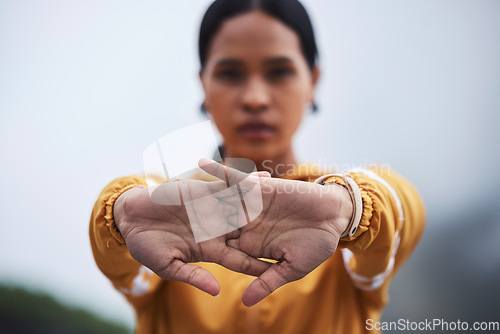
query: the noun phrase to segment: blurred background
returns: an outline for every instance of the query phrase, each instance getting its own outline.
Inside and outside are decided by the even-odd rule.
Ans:
[[[172,1],[26,1],[0,0],[0,212],[0,332],[18,333],[11,328],[26,328],[26,316],[39,321],[38,332],[93,333],[132,332],[135,316],[127,303],[95,266],[88,239],[88,223],[92,206],[103,186],[118,176],[142,173],[142,153],[148,145],[161,136],[205,119],[198,110],[203,98],[198,78],[197,37],[201,17],[211,0]],[[500,120],[500,1],[490,0],[457,0],[359,1],[303,0],[313,19],[319,44],[322,76],[317,97],[320,113],[308,116],[296,137],[296,148],[300,160],[327,165],[349,166],[372,163],[387,164],[409,179],[419,189],[427,208],[427,226],[421,245],[394,281],[391,291],[391,302],[384,315],[384,320],[408,319],[413,322],[436,318],[448,321],[499,321],[500,295],[500,219],[498,215]]]

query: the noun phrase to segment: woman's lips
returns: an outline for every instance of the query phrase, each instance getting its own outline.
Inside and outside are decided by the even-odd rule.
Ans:
[[[246,139],[251,140],[262,140],[269,139],[277,130],[272,126],[268,125],[264,123],[248,123],[238,128],[238,133]]]

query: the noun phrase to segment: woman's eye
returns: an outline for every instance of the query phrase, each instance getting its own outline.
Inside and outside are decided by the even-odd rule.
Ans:
[[[272,69],[267,72],[266,77],[270,80],[280,80],[291,76],[295,73],[294,72],[293,70],[287,67],[278,67]]]
[[[217,72],[216,77],[221,80],[236,81],[242,81],[244,78],[244,73],[241,71],[233,69],[227,69]]]

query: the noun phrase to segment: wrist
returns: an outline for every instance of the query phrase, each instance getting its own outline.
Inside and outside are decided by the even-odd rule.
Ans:
[[[359,224],[362,216],[363,206],[362,198],[360,189],[349,173],[344,173],[340,174],[333,174],[325,175],[315,180],[315,183],[325,185],[325,180],[330,181],[329,179],[334,178],[341,178],[341,180],[331,180],[336,184],[342,186],[347,192],[349,196],[351,205],[350,208],[346,201],[345,195],[343,198],[343,203],[340,208],[348,207],[347,211],[344,211],[344,214],[350,216],[349,222],[347,227],[341,235],[340,238],[347,237],[352,237],[357,230]],[[341,208],[339,212],[342,212]]]
[[[345,233],[349,227],[351,221],[354,214],[354,208],[351,197],[347,188],[339,184],[333,183],[338,186],[339,190],[340,204],[339,216],[341,223],[341,234]]]
[[[126,205],[126,199],[128,195],[128,193],[134,188],[131,188],[121,194],[116,200],[113,206],[113,217],[114,223],[118,232],[123,236],[123,230],[122,232],[123,227],[122,224],[124,221]]]
[[[338,233],[339,237],[345,234],[345,231],[349,228],[349,224],[353,215],[353,206],[349,192],[343,185],[334,182],[330,182],[324,185],[328,188],[327,192],[331,195],[326,205],[329,207],[332,216],[331,221],[335,229]],[[329,208],[324,208],[327,210]]]

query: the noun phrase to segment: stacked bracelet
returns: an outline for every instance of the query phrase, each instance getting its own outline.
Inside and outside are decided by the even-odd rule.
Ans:
[[[333,177],[341,177],[345,184],[345,186],[349,193],[353,206],[353,213],[347,229],[342,233],[341,238],[347,236],[351,237],[356,231],[360,223],[363,209],[361,193],[359,187],[353,179],[349,173],[344,173],[340,174],[330,174],[322,176],[315,180],[314,183],[324,185],[326,179]]]

